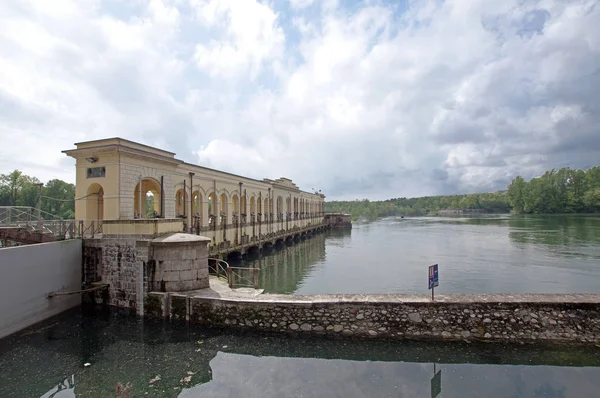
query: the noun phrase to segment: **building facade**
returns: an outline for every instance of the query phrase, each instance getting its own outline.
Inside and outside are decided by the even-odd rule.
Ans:
[[[106,139],[76,143],[76,149],[62,151],[76,160],[76,219],[103,225],[103,234],[135,233],[143,230],[144,220],[152,221],[156,232],[170,232],[174,229],[200,234],[212,238],[212,244],[239,245],[280,233],[323,224],[324,194],[301,191],[291,180],[286,178],[258,180],[187,163],[176,158],[174,153],[120,138]],[[129,225],[123,220],[137,220]]]

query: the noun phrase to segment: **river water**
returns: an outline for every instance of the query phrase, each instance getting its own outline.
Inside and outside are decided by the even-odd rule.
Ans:
[[[491,398],[508,397],[597,397],[600,386],[600,349],[590,349],[489,344],[392,342],[295,338],[283,336],[231,333],[178,323],[140,320],[133,316],[94,308],[83,311],[78,309],[65,313],[0,342],[0,396],[24,398],[113,397],[117,383],[131,384],[132,397],[304,397],[433,397],[432,390],[444,398],[485,397]]]
[[[64,398],[69,397],[112,397],[117,383],[130,383],[133,397],[462,397],[597,397],[600,390],[600,348],[537,347],[521,345],[397,342],[315,339],[259,334],[243,334],[178,323],[142,320],[124,312],[93,307],[72,310],[0,341],[0,397]],[[438,262],[440,269],[439,293],[498,292],[600,292],[600,217],[560,217],[489,216],[473,218],[391,218],[372,223],[354,225],[353,231],[329,231],[242,264],[260,267],[260,284],[269,292],[296,293],[427,293],[427,266]]]
[[[322,294],[333,293],[428,293],[427,277],[429,264],[439,264],[440,287],[436,288],[436,293],[600,293],[600,216],[541,216],[496,215],[472,217],[443,217],[389,218],[370,223],[354,224],[351,231],[329,231],[255,259],[241,262],[242,266],[260,267],[260,287],[272,293]]]

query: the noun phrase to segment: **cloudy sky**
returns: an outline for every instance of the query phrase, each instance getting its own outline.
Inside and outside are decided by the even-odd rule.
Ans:
[[[384,198],[497,190],[519,174],[527,178],[554,167],[589,167],[600,163],[600,3],[592,0],[392,0],[1,0],[0,5],[0,174],[18,168],[45,181],[55,177],[74,182],[73,161],[60,152],[80,141],[118,136],[173,151],[182,160],[257,178],[289,176],[304,189],[319,188],[331,199]]]

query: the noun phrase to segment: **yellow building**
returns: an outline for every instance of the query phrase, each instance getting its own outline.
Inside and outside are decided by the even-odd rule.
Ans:
[[[156,233],[182,231],[198,233],[212,238],[214,244],[224,243],[234,245],[262,239],[267,236],[323,223],[324,195],[300,190],[292,181],[286,178],[257,180],[187,163],[176,158],[174,153],[120,138],[106,139],[76,143],[76,149],[62,151],[76,160],[76,219],[102,226],[103,234],[145,234],[150,224]],[[153,203],[152,208],[148,208],[148,203]]]

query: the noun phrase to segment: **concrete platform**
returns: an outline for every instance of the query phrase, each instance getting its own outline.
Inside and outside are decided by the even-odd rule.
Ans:
[[[190,297],[209,298],[234,299],[251,299],[261,295],[265,289],[241,288],[231,289],[225,281],[210,274],[209,279],[210,288],[202,289],[186,292],[178,292],[177,295],[185,295]]]

